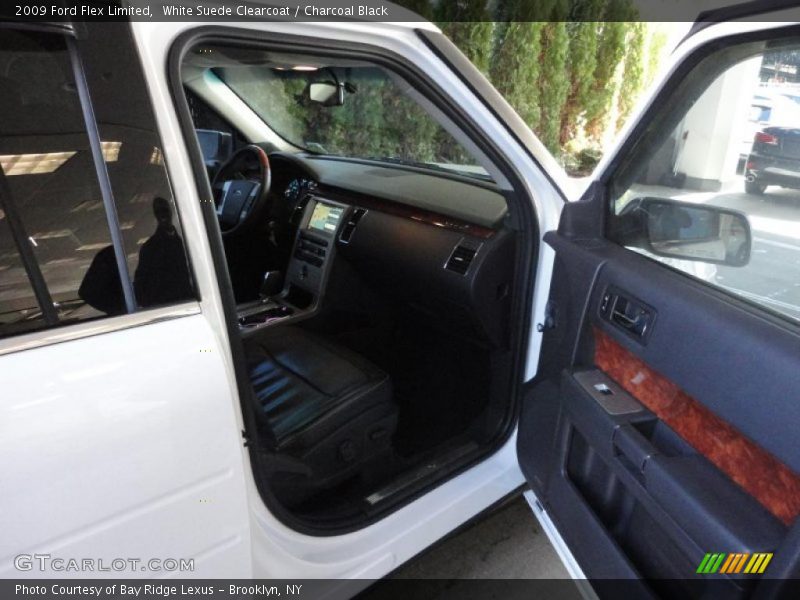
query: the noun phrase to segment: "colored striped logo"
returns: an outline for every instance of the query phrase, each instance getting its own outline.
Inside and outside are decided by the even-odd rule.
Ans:
[[[750,574],[763,574],[771,560],[774,553],[707,553],[698,567],[696,573],[701,574],[737,574],[741,573]]]

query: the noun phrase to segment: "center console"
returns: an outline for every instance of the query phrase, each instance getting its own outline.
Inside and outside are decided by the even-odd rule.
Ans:
[[[247,336],[269,326],[279,323],[284,324],[312,316],[319,309],[335,253],[335,239],[345,219],[349,206],[314,195],[310,195],[299,224],[283,288],[278,295],[263,298],[258,302],[240,306],[238,313],[240,330],[243,336]]]

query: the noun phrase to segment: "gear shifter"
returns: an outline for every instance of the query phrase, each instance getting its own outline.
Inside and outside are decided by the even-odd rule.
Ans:
[[[282,291],[282,272],[278,271],[267,271],[264,276],[264,278],[259,291],[259,295],[262,302],[265,302]]]
[[[279,295],[282,290],[283,273],[279,271],[267,271],[259,291],[260,304],[239,315],[239,324],[241,328],[246,329],[263,325],[291,316],[294,311],[289,307],[277,302],[274,298]]]

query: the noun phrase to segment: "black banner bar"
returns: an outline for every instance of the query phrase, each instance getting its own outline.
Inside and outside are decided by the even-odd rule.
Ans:
[[[354,597],[360,600],[466,600],[479,599],[528,600],[537,599],[582,600],[594,593],[601,598],[638,598],[648,594],[668,598],[734,598],[736,588],[726,576],[707,576],[684,580],[670,579],[642,580],[601,579],[597,580],[545,579],[393,579],[378,580],[352,579],[347,580],[317,579],[236,580],[232,579],[161,579],[157,580],[127,579],[60,579],[0,580],[0,599],[72,600],[155,600],[194,599],[215,600],[280,598],[284,600],[343,600]],[[777,580],[764,578],[747,582],[767,597],[796,598],[800,595],[800,580]]]
[[[364,22],[527,22],[540,21],[563,22],[629,22],[636,21],[659,22],[693,22],[698,20],[709,22],[731,19],[762,21],[780,21],[800,19],[800,11],[797,0],[761,0],[738,3],[727,0],[670,0],[603,0],[589,3],[577,0],[399,0],[392,2],[381,0],[40,0],[6,0],[0,10],[0,19],[37,22],[114,21],[147,21],[245,22],[271,21],[304,22],[359,21]]]

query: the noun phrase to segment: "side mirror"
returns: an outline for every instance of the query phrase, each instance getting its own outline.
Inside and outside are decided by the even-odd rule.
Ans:
[[[206,162],[213,161],[220,163],[225,161],[230,157],[233,152],[233,139],[231,133],[212,130],[200,129],[196,129],[196,134],[202,151],[203,157]]]
[[[698,204],[692,204],[665,199],[648,197],[635,200],[638,204],[637,211],[642,215],[647,250],[660,256],[736,266],[741,267],[749,262],[752,244],[751,230],[745,215],[732,210]]]
[[[196,133],[203,156],[209,181],[213,181],[217,171],[222,164],[229,159],[233,152],[233,138],[231,133],[212,130],[196,129]]]
[[[332,82],[316,82],[308,84],[307,91],[307,96],[310,101],[318,103],[324,106],[342,106],[344,103],[344,86],[340,84]]]

